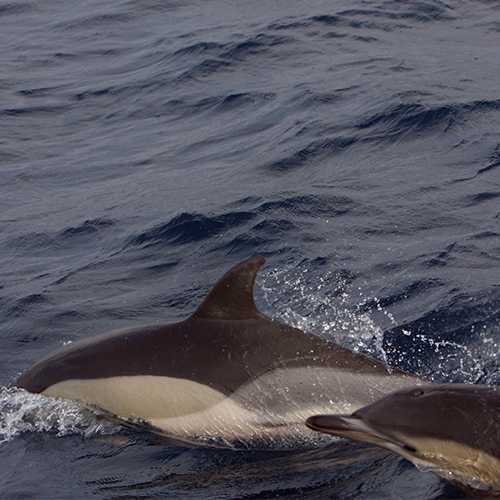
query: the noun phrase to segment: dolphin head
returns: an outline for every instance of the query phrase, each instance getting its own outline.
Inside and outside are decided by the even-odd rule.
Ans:
[[[375,444],[398,453],[420,467],[433,472],[441,478],[456,483],[468,492],[476,496],[500,496],[500,390],[495,387],[458,384],[444,384],[406,388],[393,393],[348,415],[318,415],[307,418],[306,425],[312,429]]]

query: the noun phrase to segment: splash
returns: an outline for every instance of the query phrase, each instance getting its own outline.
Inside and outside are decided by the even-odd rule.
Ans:
[[[118,430],[117,425],[98,418],[87,408],[73,401],[52,398],[44,395],[29,393],[23,389],[0,387],[0,442],[9,441],[20,434],[30,432],[50,432],[58,436],[75,435],[81,435],[88,437],[96,435],[112,434]]]
[[[444,333],[450,338],[443,338],[443,334],[433,330],[422,334],[419,324],[401,327],[391,313],[381,305],[385,301],[372,296],[363,298],[363,293],[352,285],[353,277],[347,272],[317,262],[312,265],[311,261],[305,260],[300,263],[291,263],[279,268],[268,270],[262,281],[258,281],[264,296],[266,312],[270,317],[276,317],[285,323],[380,360],[389,366],[397,366],[429,380],[442,383],[447,382],[477,383],[500,385],[500,363],[498,353],[498,315],[494,299],[487,302],[494,312],[481,321],[485,313],[479,309],[480,317],[464,318],[458,325],[463,330],[470,322],[468,335],[451,336],[448,328]],[[457,321],[452,310],[449,322]],[[394,334],[395,330],[400,336]]]
[[[269,307],[268,316],[277,317],[285,323],[318,336],[379,359],[387,364],[387,356],[383,347],[384,331],[374,323],[369,313],[361,311],[362,303],[352,307],[353,295],[350,285],[350,277],[337,270],[327,269],[321,276],[304,265],[290,265],[269,271],[260,284],[266,303]],[[379,306],[379,310],[387,316],[391,323],[395,322],[390,314],[386,314]]]

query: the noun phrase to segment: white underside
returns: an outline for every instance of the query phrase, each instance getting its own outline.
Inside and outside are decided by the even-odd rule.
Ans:
[[[123,417],[135,417],[150,421],[154,419],[167,419],[199,412],[215,405],[226,399],[225,395],[207,386],[189,380],[145,375],[141,376],[128,377],[124,376],[101,379],[82,379],[67,380],[53,385],[46,389],[43,394],[50,396],[81,401],[94,404],[110,412]]]
[[[357,440],[373,443],[395,452],[401,455],[412,462],[417,466],[427,471],[431,471],[444,480],[457,482],[481,491],[490,491],[496,494],[500,491],[500,460],[483,450],[471,447],[458,441],[433,437],[426,437],[406,436],[402,431],[398,438],[400,442],[409,444],[417,450],[415,453],[406,450],[395,440],[374,429],[363,420],[347,417],[343,419],[349,424],[350,430],[336,433]],[[464,432],[469,432],[469,429],[464,429]]]
[[[184,379],[153,376],[112,377],[103,379],[69,380],[55,384],[44,391],[45,395],[81,401],[94,404],[124,419],[134,417],[145,420],[163,431],[177,436],[225,440],[271,438],[281,436],[312,435],[303,423],[309,416],[320,413],[349,413],[373,401],[390,392],[409,385],[416,385],[421,381],[413,377],[378,375],[305,367],[268,372],[243,386],[228,397],[206,385]]]
[[[435,438],[413,438],[412,442],[418,451],[417,456],[402,452],[395,447],[388,448],[398,452],[421,468],[430,470],[443,479],[450,481],[455,481],[481,491],[494,491],[497,495],[500,490],[500,462],[497,458],[482,450],[470,447],[460,442]],[[469,429],[464,429],[465,433]]]

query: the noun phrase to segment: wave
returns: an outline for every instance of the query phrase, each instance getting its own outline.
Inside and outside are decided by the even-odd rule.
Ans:
[[[87,220],[75,227],[69,227],[56,232],[52,234],[48,233],[34,233],[23,236],[11,238],[4,243],[4,248],[7,252],[11,251],[33,255],[43,254],[48,251],[51,252],[65,252],[80,248],[82,246],[86,246],[95,239],[99,240],[104,232],[115,225],[117,221],[97,218],[99,219]]]

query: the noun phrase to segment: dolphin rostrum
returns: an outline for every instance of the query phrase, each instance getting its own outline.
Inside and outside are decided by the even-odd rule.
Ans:
[[[443,384],[428,386],[408,387],[390,394],[348,415],[317,415],[307,418],[306,425],[311,429],[373,443],[398,453],[418,466],[434,472],[438,477],[455,483],[471,495],[481,498],[500,498],[500,387],[460,384]]]
[[[182,438],[210,441],[272,441],[287,439],[307,440],[315,435],[302,424],[307,417],[319,412],[351,411],[374,401],[396,389],[421,383],[420,379],[356,352],[266,317],[256,309],[253,296],[253,287],[258,270],[265,261],[264,257],[256,256],[236,265],[221,278],[194,313],[183,322],[158,324],[121,329],[78,341],[54,351],[30,367],[13,385],[31,392],[90,403],[124,419],[137,419],[145,421],[157,431]]]

